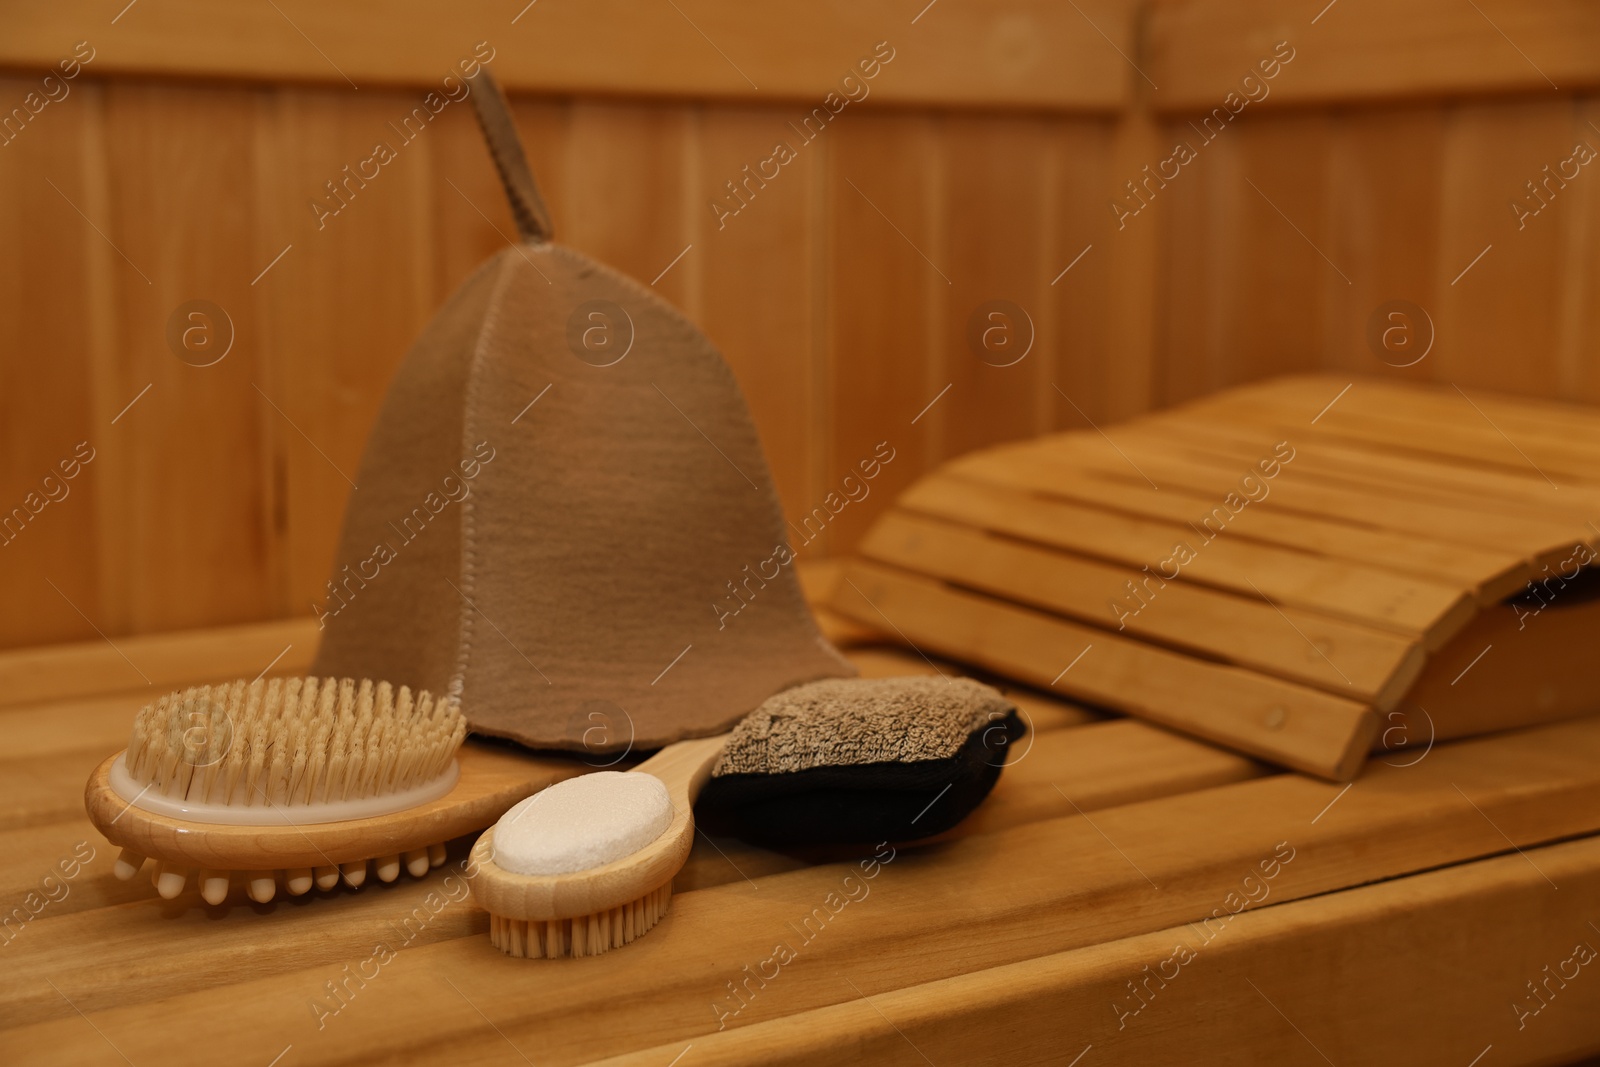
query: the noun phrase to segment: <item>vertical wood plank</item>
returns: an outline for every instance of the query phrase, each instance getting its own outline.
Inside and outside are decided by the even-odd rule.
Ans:
[[[1574,116],[1569,104],[1530,101],[1475,103],[1452,108],[1446,118],[1439,263],[1442,295],[1435,378],[1460,384],[1517,393],[1550,394],[1558,389],[1561,377],[1558,362],[1563,230],[1573,224],[1574,190],[1554,189],[1546,206],[1520,226],[1510,206],[1514,199],[1538,205],[1525,183],[1542,177],[1541,170],[1570,155]],[[1581,173],[1577,181],[1595,180],[1595,174]]]
[[[1327,184],[1329,133],[1327,116],[1245,115],[1218,131],[1200,118],[1167,123],[1169,140],[1188,145],[1197,155],[1171,183],[1155,192],[1155,204],[1145,210],[1170,207],[1163,273],[1163,399],[1171,403],[1242,381],[1319,366],[1322,360],[1329,303],[1350,286],[1347,270],[1330,253],[1333,229]]]
[[[436,120],[403,124],[422,94],[329,90],[280,90],[268,119],[270,195],[263,197],[258,271],[287,246],[293,246],[253,287],[270,333],[270,362],[248,392],[269,448],[280,500],[287,584],[279,610],[302,615],[322,600],[345,503],[353,487],[364,443],[392,373],[437,304],[437,270],[433,256],[434,180],[432,172]],[[347,180],[344,167],[356,169],[382,143],[395,153],[368,182]],[[325,185],[332,180],[341,192],[336,200]]]
[[[812,187],[825,173],[824,142],[837,131],[829,128],[815,141],[799,144],[782,110],[718,108],[705,116],[700,129],[700,196],[694,204],[694,248],[673,271],[695,269],[700,277],[700,324],[729,361],[750,406],[787,517],[796,521],[815,501],[812,429],[817,401],[812,376],[814,306],[820,295],[813,291]],[[765,165],[780,142],[796,152],[792,163]],[[731,180],[748,201],[741,204],[725,188]],[[759,167],[776,176],[766,181]]]
[[[1221,136],[1239,138],[1244,189],[1240,191],[1244,254],[1231,281],[1240,303],[1230,344],[1239,353],[1235,381],[1318,367],[1322,360],[1323,324],[1329,299],[1352,288],[1347,267],[1331,254],[1336,224],[1329,212],[1329,119],[1321,114],[1287,117],[1246,115]]]
[[[841,473],[854,469],[868,496],[847,506],[828,526],[836,553],[854,545],[874,514],[926,468],[932,451],[928,430],[948,395],[934,403],[945,383],[930,327],[932,302],[943,298],[946,283],[924,257],[938,246],[932,226],[938,175],[934,127],[927,117],[863,112],[833,130],[828,274],[832,361],[828,407],[832,415],[831,468]],[[892,459],[886,466],[874,455],[881,441]],[[863,462],[877,477],[863,479]]]
[[[89,361],[91,377],[91,406],[95,424],[115,428],[140,400],[150,382],[134,387],[125,371],[119,345],[118,297],[122,256],[105,235],[91,226],[84,234],[87,247],[82,298],[89,329]],[[138,457],[137,442],[118,433],[110,438],[95,481],[96,535],[101,622],[95,624],[113,633],[131,631],[131,588],[124,541],[119,530],[104,516],[130,513],[135,507],[132,468]],[[90,217],[111,219],[110,171],[106,141],[107,85],[92,82],[83,85],[85,116],[80,132],[82,210]]]
[[[114,265],[117,375],[130,402],[149,383],[150,390],[114,427],[133,455],[116,473],[126,484],[103,514],[116,571],[106,581],[126,587],[126,614],[113,620],[114,628],[147,631],[260,618],[273,608],[261,522],[264,500],[253,389],[262,352],[249,284],[259,267],[253,254],[254,154],[252,93],[238,90],[192,90],[132,83],[113,83],[107,91],[104,127],[109,219],[101,226],[120,253]],[[212,366],[196,367],[179,359],[167,342],[168,319],[181,304],[195,299],[211,301],[231,318],[235,338],[226,356]]]
[[[1047,120],[1043,124],[1036,154],[1035,180],[1039,188],[1039,214],[1035,220],[1034,254],[1040,269],[1038,309],[1033,316],[1033,384],[1029,434],[1034,436],[1055,429],[1063,402],[1058,363],[1062,357],[1060,307],[1047,280],[1060,275],[1051,275],[1050,266],[1061,261],[1061,200],[1058,195],[1066,162],[1061,122]]]
[[[580,102],[573,104],[566,154],[566,243],[649,286],[654,281],[656,290],[682,309],[690,289],[684,261],[666,270],[692,241],[690,222],[683,214],[685,165],[691,114],[685,106]]]
[[[1034,169],[1048,128],[1038,119],[958,116],[946,121],[942,145],[950,176],[941,212],[949,228],[947,248],[939,268],[950,279],[949,300],[941,324],[952,390],[938,409],[943,428],[942,457],[954,456],[988,444],[1030,435],[1034,428],[1035,393],[1041,386],[1039,370],[1045,355],[1038,350],[1036,333],[1050,276],[1042,257],[1038,223],[1044,212],[1044,190]],[[992,312],[990,302],[1004,300],[1022,309],[1027,318],[1012,322],[1015,312]],[[1018,362],[1000,366],[1009,356],[1031,334],[1034,348]]]
[[[1105,320],[1107,331],[1107,365],[1094,377],[1101,381],[1103,400],[1090,393],[1090,403],[1100,406],[1084,410],[1090,418],[1116,419],[1145,411],[1163,388],[1160,356],[1165,318],[1155,310],[1162,280],[1160,252],[1175,207],[1169,202],[1128,219],[1112,206],[1126,201],[1127,183],[1140,176],[1143,167],[1165,157],[1164,146],[1170,143],[1149,113],[1142,86],[1137,82],[1135,105],[1116,120],[1106,155],[1107,173],[1096,185],[1094,203],[1101,220],[1089,229],[1102,235],[1099,248],[1088,253],[1103,252],[1104,266],[1086,259],[1071,272],[1104,270],[1106,279],[1105,299],[1093,317]],[[1082,278],[1077,278],[1066,291],[1092,287]],[[1063,413],[1064,425],[1080,425]],[[1065,279],[1054,285],[1069,285]]]
[[[1242,144],[1229,130],[1207,143],[1202,130],[1184,119],[1165,123],[1161,160],[1169,157],[1176,145],[1185,144],[1198,153],[1165,188],[1156,188],[1154,200],[1126,222],[1128,226],[1152,224],[1160,227],[1158,339],[1155,373],[1158,407],[1214,391],[1238,376],[1230,339],[1238,328],[1237,275],[1244,256],[1243,213],[1250,207],[1243,198],[1254,195],[1243,180]],[[1126,184],[1141,175],[1145,161],[1139,171],[1119,170],[1116,196],[1126,205],[1135,206],[1140,202]]]
[[[1410,367],[1397,367],[1413,358],[1403,347],[1393,352],[1380,344],[1376,353],[1367,338],[1368,320],[1386,302],[1401,300],[1413,302],[1434,318],[1439,312],[1439,268],[1440,185],[1442,181],[1443,124],[1438,106],[1355,113],[1337,118],[1330,131],[1330,257],[1340,264],[1355,285],[1331,290],[1323,366],[1358,373],[1378,373],[1404,379],[1431,379],[1437,360],[1432,350]],[[1413,324],[1408,340],[1426,335],[1425,320]]]
[[[1049,133],[1060,158],[1051,195],[1055,200],[1053,233],[1046,258],[1047,306],[1053,311],[1052,336],[1041,338],[1041,361],[1052,374],[1042,388],[1050,416],[1044,430],[1083,426],[1087,418],[1100,425],[1148,407],[1154,262],[1140,255],[1129,257],[1116,244],[1127,235],[1118,233],[1106,204],[1106,190],[1110,183],[1113,135],[1110,123],[1100,120],[1057,120]],[[1127,305],[1116,301],[1117,286],[1127,286]],[[1122,306],[1129,308],[1126,319],[1117,313]],[[1137,320],[1138,332],[1130,331],[1130,320]]]
[[[1563,281],[1560,346],[1557,357],[1563,397],[1590,402],[1600,400],[1600,362],[1593,357],[1600,340],[1600,231],[1600,181],[1589,181],[1574,190],[1570,223],[1564,230]],[[1600,102],[1592,98],[1578,101],[1575,108],[1576,138],[1600,150]]]
[[[71,205],[85,206],[85,128],[98,117],[94,89],[79,82],[65,98],[51,103],[0,147],[0,299],[0,483],[0,585],[13,609],[0,618],[0,645],[91,639],[95,632],[76,609],[105,624],[95,530],[101,467],[80,465],[74,457],[79,442],[87,442],[99,461],[110,446],[104,423],[95,424],[90,370],[91,322],[86,312],[88,265],[96,244],[115,255]],[[0,99],[21,101],[38,83],[23,78],[0,78]],[[77,476],[65,478],[62,461]]]

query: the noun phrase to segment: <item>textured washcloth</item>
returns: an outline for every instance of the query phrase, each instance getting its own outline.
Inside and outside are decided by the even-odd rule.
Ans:
[[[523,239],[486,263],[450,298],[400,365],[366,446],[327,589],[315,606],[323,627],[315,674],[381,678],[457,698],[473,730],[537,747],[606,752],[636,751],[726,730],[769,696],[795,684],[856,673],[821,636],[800,593],[782,514],[749,412],[727,364],[698,329],[646,287],[549,240],[550,226],[501,97],[484,72],[472,88]]]
[[[885,679],[828,680],[801,686],[771,697],[736,727],[695,808],[704,827],[764,844],[863,843],[912,840],[948,830],[980,804],[998,778],[1010,746],[1026,732],[1014,705],[995,689],[971,680],[921,676]]]

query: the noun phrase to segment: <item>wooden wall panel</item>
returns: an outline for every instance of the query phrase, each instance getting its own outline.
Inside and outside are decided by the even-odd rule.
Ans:
[[[511,89],[557,94],[660,96],[815,103],[883,40],[896,50],[893,70],[874,86],[880,98],[904,104],[1113,110],[1124,98],[1130,72],[1118,54],[1133,50],[1128,0],[1084,0],[1068,8],[1051,0],[939,0],[936,11],[928,0],[679,0],[671,4],[616,0],[461,0],[445,6],[424,0],[276,0],[269,4],[219,5],[202,0],[166,0],[125,11],[103,0],[67,0],[9,12],[7,31],[0,39],[0,69],[47,69],[76,41],[89,34],[96,46],[98,72],[318,83],[340,87],[435,86],[482,41],[492,47],[496,72]]]
[[[748,399],[785,512],[803,514],[817,497],[821,447],[827,436],[818,426],[823,416],[814,350],[824,342],[814,289],[822,256],[818,192],[826,187],[831,129],[806,144],[770,109],[717,109],[705,114],[698,127],[699,154],[685,207],[692,247],[657,286],[667,296],[666,282],[676,274],[679,294],[693,278],[696,300],[678,299],[725,354]],[[798,156],[767,182],[756,169],[780,141],[793,147]],[[749,201],[743,204],[726,191],[730,180]]]
[[[179,2],[117,12],[73,3],[18,15],[0,46],[0,68],[36,68],[94,28],[95,63],[0,152],[0,508],[17,504],[67,444],[90,438],[98,458],[0,557],[0,587],[24,608],[0,620],[0,646],[308,612],[320,589],[364,440],[393,370],[423,324],[464,276],[512,235],[511,220],[466,104],[453,104],[320,228],[310,201],[373,148],[474,41],[490,36],[560,240],[637,277],[700,322],[725,353],[750,402],[791,523],[801,524],[882,441],[896,459],[815,538],[793,526],[809,554],[847,552],[886,500],[941,459],[996,441],[1114,420],[1241,381],[1300,368],[1398,376],[1600,401],[1600,176],[1584,165],[1521,230],[1509,204],[1581,142],[1600,150],[1600,71],[1586,7],[1563,0],[1446,11],[1432,0],[1381,16],[1368,0],[1297,12],[1251,0],[834,2],[806,10],[682,0],[715,47],[673,9],[615,16],[603,63],[573,44],[572,27],[595,24],[595,8],[544,0],[526,12],[473,2],[437,24],[435,9],[279,4],[315,45],[275,11],[217,11]],[[710,205],[879,38],[897,49],[864,103],[853,103],[723,227]],[[1286,32],[1298,51],[1272,87],[1132,219],[1111,207],[1237,79]],[[215,368],[188,367],[167,350],[165,317],[193,297],[222,304],[237,330],[233,351]],[[1028,309],[1036,347],[1014,367],[987,366],[970,351],[966,326],[978,303],[1001,297]],[[1368,316],[1386,299],[1414,300],[1431,316],[1437,340],[1413,368],[1388,367],[1367,345]],[[1559,91],[1512,68],[1523,63],[1485,14],[1557,80]],[[0,114],[38,83],[29,75],[0,80]],[[182,73],[227,76],[234,84],[158,80]],[[715,50],[749,63],[754,90]],[[354,92],[330,64],[361,76]],[[1393,21],[1394,41],[1368,40]]]
[[[282,91],[262,119],[272,185],[262,199],[261,236],[249,275],[262,270],[288,245],[290,250],[251,287],[271,331],[271,356],[257,380],[245,385],[272,461],[274,505],[289,610],[302,614],[323,600],[345,500],[355,489],[363,444],[393,369],[436,307],[434,228],[412,221],[429,219],[435,194],[432,177],[433,129],[424,129],[407,142],[397,129],[413,103],[409,94],[295,89]],[[389,144],[397,155],[370,182],[345,184],[344,168],[370,156],[378,142]],[[314,198],[329,207],[328,181],[340,188],[345,201],[336,214],[322,215],[311,208]]]
[[[931,415],[949,396],[939,396],[950,382],[934,355],[934,320],[947,285],[924,256],[939,242],[934,198],[941,179],[933,119],[924,116],[862,115],[836,130],[829,195],[831,205],[827,299],[830,307],[828,406],[832,416],[827,467],[830,478],[839,478],[864,463],[878,475],[863,482],[869,495],[860,504],[852,503],[819,532],[835,545],[850,545],[858,538],[879,506],[906,487],[929,464],[937,421]],[[871,467],[880,442],[894,458],[885,466]],[[800,531],[803,541],[819,535],[813,526]]]
[[[1580,98],[1556,97],[1358,110],[1246,113],[1203,152],[1151,207],[1163,229],[1159,403],[1175,402],[1240,381],[1293,370],[1327,368],[1459,384],[1463,387],[1585,400],[1597,398],[1591,308],[1597,223],[1593,174],[1567,161],[1579,143],[1600,151],[1600,128],[1587,125],[1595,105]],[[1435,340],[1422,361],[1404,368],[1369,344],[1368,323],[1381,304],[1407,300],[1423,308]],[[1526,184],[1546,181],[1545,166],[1567,165],[1570,181],[1552,180],[1542,206]],[[1170,138],[1192,131],[1189,118],[1175,117],[1164,124]],[[1511,205],[1518,200],[1540,210],[1520,219]],[[1263,193],[1296,224],[1300,234],[1266,203]]]
[[[1600,228],[1600,183],[1588,183],[1572,189],[1573,199],[1566,207],[1571,215],[1566,228],[1563,264],[1567,272],[1561,309],[1562,334],[1560,344],[1561,395],[1600,402],[1600,360],[1594,357],[1600,349],[1600,240],[1595,237]],[[1582,138],[1596,133],[1596,138],[1588,142],[1600,149],[1600,101],[1592,99],[1579,100],[1575,110]]]
[[[1600,9],[1585,0],[1421,0],[1322,0],[1290,6],[1274,0],[1158,0],[1150,6],[1146,34],[1148,71],[1162,89],[1155,99],[1162,110],[1187,111],[1212,107],[1280,41],[1289,40],[1299,54],[1266,101],[1267,106],[1386,101],[1397,98],[1526,93],[1541,95],[1592,89],[1600,84]]]
[[[1105,361],[1106,388],[1102,396],[1086,398],[1101,419],[1124,418],[1147,410],[1155,395],[1160,318],[1153,313],[1159,299],[1161,227],[1151,218],[1131,227],[1118,203],[1126,191],[1125,184],[1138,175],[1143,167],[1166,156],[1160,130],[1148,107],[1147,95],[1141,87],[1132,106],[1121,115],[1112,130],[1110,146],[1104,161],[1109,170],[1094,201],[1107,229],[1103,247],[1108,295],[1095,314],[1105,318],[1108,342],[1114,344]],[[1081,406],[1087,400],[1080,396],[1072,402]],[[1052,285],[1066,284],[1053,278]]]
[[[692,232],[684,211],[694,153],[695,114],[687,108],[578,102],[572,106],[565,156],[567,216],[557,238],[648,285],[692,242]],[[681,306],[689,291],[689,272],[673,268],[654,284],[659,294]]]
[[[1329,312],[1323,316],[1322,365],[1355,373],[1383,371],[1407,378],[1426,378],[1433,368],[1425,360],[1407,368],[1382,364],[1366,345],[1366,319],[1377,306],[1393,300],[1406,300],[1438,313],[1440,292],[1450,280],[1441,277],[1439,234],[1443,213],[1437,193],[1443,179],[1445,130],[1434,108],[1406,108],[1374,112],[1333,122],[1330,131],[1328,188],[1332,198],[1328,253],[1354,284],[1331,290]],[[1399,351],[1390,357],[1393,364],[1407,363],[1412,354]]]
[[[1063,121],[1055,125],[1045,137],[1058,156],[1046,190],[1054,224],[1043,228],[1045,332],[1040,334],[1038,351],[1050,377],[1040,391],[1047,404],[1047,427],[1066,428],[1109,422],[1122,415],[1125,373],[1147,368],[1129,367],[1128,322],[1119,319],[1115,311],[1112,270],[1114,241],[1121,240],[1103,200],[1113,179],[1111,123]],[[1148,319],[1149,293],[1138,313],[1141,322]],[[1142,397],[1135,408],[1142,411],[1149,401]]]
[[[357,479],[363,444],[393,370],[430,315],[472,268],[503,246],[513,229],[487,154],[465,108],[453,104],[419,133],[400,131],[416,93],[338,88],[233,89],[88,79],[45,148],[60,154],[65,189],[137,266],[85,223],[49,281],[51,297],[80,331],[53,335],[71,351],[51,380],[61,424],[111,417],[146,384],[154,384],[118,429],[127,446],[104,452],[71,537],[49,541],[89,622],[62,599],[46,626],[17,623],[4,642],[120,633],[307,612],[320,599],[344,507]],[[1069,416],[1052,384],[1061,377],[1089,412],[1099,410],[1092,348],[1106,337],[1093,308],[1106,282],[1090,262],[1062,289],[1048,284],[1096,221],[1106,120],[1034,117],[952,118],[936,113],[847,110],[731,218],[711,205],[780,139],[798,143],[799,108],[518,98],[514,107],[561,240],[650,284],[702,325],[724,351],[752,406],[796,540],[812,555],[849,548],[879,506],[941,455],[1050,428]],[[1039,337],[1017,368],[985,367],[967,349],[965,321],[978,301],[1001,295],[1028,308]],[[184,365],[165,346],[165,315],[190,298],[214,300],[233,320],[235,347],[213,368]],[[831,513],[881,441],[895,452],[865,500]],[[76,213],[56,194],[16,202],[43,207],[48,222],[22,243],[71,230]],[[8,187],[37,178],[38,161],[17,153],[0,158]],[[349,176],[381,141],[396,151],[374,179]],[[1069,366],[1058,354],[1066,337],[1080,338]],[[996,238],[1025,245],[1025,257],[1010,256]],[[815,508],[830,516],[819,538]]]
[[[253,251],[255,185],[251,96],[238,90],[192,91],[160,86],[114,85],[104,98],[104,158],[109,192],[102,230],[120,253],[113,263],[114,365],[100,368],[130,401],[149,383],[151,389],[115,426],[126,458],[98,473],[119,483],[100,517],[113,545],[106,587],[118,595],[107,603],[108,630],[158,630],[261,617],[275,607],[267,576],[263,513],[267,498],[260,476],[259,400],[250,389],[262,358],[259,325],[249,302],[250,281],[259,268]],[[209,300],[228,312],[235,335],[231,352],[212,366],[194,367],[178,359],[168,344],[168,319],[181,304],[194,299]]]
[[[1331,127],[1324,116],[1305,116],[1290,120],[1269,118],[1229,127],[1208,143],[1188,120],[1167,123],[1167,144],[1189,144],[1197,154],[1165,188],[1159,188],[1132,224],[1167,224],[1163,288],[1172,313],[1165,315],[1165,401],[1202,394],[1236,381],[1317,366],[1324,346],[1324,309],[1350,285],[1347,271],[1332,253],[1341,224],[1334,211],[1330,171]],[[1143,219],[1145,211],[1158,214],[1155,220]]]
[[[1241,136],[1241,229],[1234,235],[1243,245],[1238,274],[1230,281],[1242,304],[1230,345],[1240,353],[1232,381],[1316,367],[1320,353],[1326,311],[1336,294],[1353,286],[1346,269],[1329,253],[1340,224],[1333,210],[1330,168],[1331,124],[1325,116],[1310,115],[1284,123],[1272,117],[1237,131]],[[1301,302],[1309,294],[1315,312],[1307,315]]]
[[[1574,220],[1572,200],[1559,191],[1546,208],[1519,228],[1509,202],[1527,196],[1523,183],[1540,178],[1541,168],[1568,156],[1577,133],[1570,101],[1475,104],[1445,115],[1444,175],[1439,197],[1443,214],[1439,258],[1450,278],[1440,287],[1439,340],[1433,378],[1512,392],[1558,394],[1561,385],[1557,362],[1561,294],[1567,280],[1561,254],[1563,239]],[[1589,131],[1591,142],[1600,147],[1600,137]]]
[[[1223,135],[1172,182],[1125,224],[1129,229],[1158,230],[1160,245],[1155,268],[1161,272],[1161,301],[1167,313],[1156,317],[1159,339],[1154,372],[1156,397],[1165,402],[1205,394],[1238,373],[1233,365],[1236,355],[1230,343],[1240,310],[1234,280],[1243,268],[1243,249],[1235,237],[1251,191],[1244,181],[1239,140]],[[1162,138],[1162,143],[1195,134],[1186,124]],[[1116,190],[1119,201],[1128,204],[1124,185]],[[1139,175],[1135,171],[1120,176],[1123,184]]]
[[[1050,309],[1044,298],[1049,278],[1041,219],[1054,192],[1045,124],[1036,119],[951,117],[940,137],[947,171],[939,212],[947,235],[932,256],[948,283],[935,341],[952,388],[931,416],[941,428],[940,458],[948,458],[988,444],[1030,436],[1041,430],[1038,400],[1049,387],[1050,361],[1038,350],[1037,334]],[[1005,301],[1022,311],[991,309],[995,301]]]
[[[85,168],[87,127],[98,115],[80,88],[79,99],[45,112],[0,152],[0,292],[0,442],[0,578],[13,609],[0,615],[0,644],[69,640],[91,632],[79,610],[104,624],[96,528],[96,491],[114,427],[94,417],[88,358],[92,327],[81,297],[87,264],[104,240],[73,209],[87,205]],[[21,79],[0,79],[0,99],[20,99],[32,86]],[[86,467],[72,467],[78,442],[88,442],[96,458]],[[65,460],[78,475],[66,480],[58,465]]]

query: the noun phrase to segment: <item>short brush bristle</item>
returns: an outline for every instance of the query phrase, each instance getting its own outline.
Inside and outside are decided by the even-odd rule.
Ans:
[[[671,881],[635,901],[594,915],[546,921],[516,919],[490,913],[491,942],[507,955],[524,958],[549,958],[593,956],[630,943],[650,930],[669,910],[671,897]]]
[[[173,693],[142,709],[136,717],[125,761],[131,778],[155,792],[196,802],[251,806],[319,803],[387,795],[432,781],[446,770],[465,737],[466,723],[457,706],[423,691],[347,679],[273,679],[192,688]]]

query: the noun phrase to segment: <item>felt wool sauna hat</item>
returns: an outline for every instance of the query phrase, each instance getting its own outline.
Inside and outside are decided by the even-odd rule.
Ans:
[[[801,596],[779,506],[751,417],[730,370],[705,335],[646,287],[550,240],[551,227],[500,92],[485,72],[475,79],[474,98],[522,240],[484,263],[446,303],[402,362],[366,446],[323,605],[316,675],[382,678],[455,697],[474,731],[542,747],[616,753],[724,731],[775,692],[804,682],[856,673],[821,636]]]

